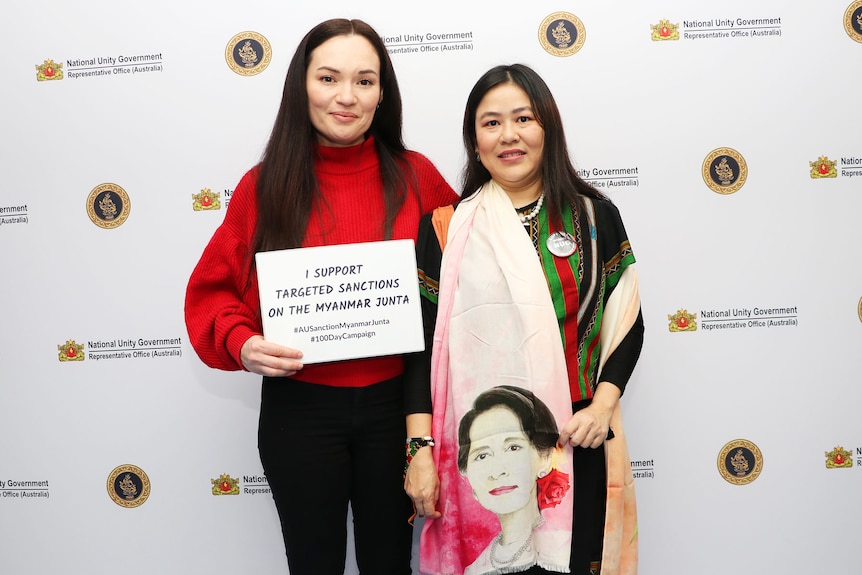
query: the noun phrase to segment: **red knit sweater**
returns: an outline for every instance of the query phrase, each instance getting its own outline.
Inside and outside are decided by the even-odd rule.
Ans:
[[[254,168],[245,174],[233,193],[224,221],[211,238],[191,276],[186,292],[185,317],[191,343],[202,361],[211,367],[226,370],[243,370],[240,353],[243,344],[253,335],[262,335],[256,273],[248,283],[247,267],[249,248],[253,240],[256,218],[256,183],[258,170]],[[378,158],[373,137],[362,144],[346,148],[318,147],[314,166],[325,205],[313,206],[302,247],[375,241],[383,239],[382,223],[384,208]],[[416,152],[407,152],[406,157],[418,180],[420,200],[410,194],[394,223],[393,239],[417,239],[419,217],[437,207],[455,202],[458,197],[429,160]],[[362,387],[398,376],[403,370],[403,361],[399,355],[304,366],[293,378],[308,382],[343,387]]]

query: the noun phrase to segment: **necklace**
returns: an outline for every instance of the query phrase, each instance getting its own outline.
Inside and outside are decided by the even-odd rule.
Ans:
[[[521,223],[525,226],[529,224],[530,220],[534,219],[538,214],[543,204],[544,194],[543,192],[538,199],[536,204],[530,212],[526,213],[518,213],[519,218]]]
[[[496,557],[495,554],[499,545],[500,541],[502,537],[502,533],[497,536],[494,540],[490,554],[490,559],[492,566],[498,569],[503,566],[507,566],[512,564],[519,559],[524,552],[532,545],[533,535],[531,531],[531,534],[520,548],[507,560],[502,560]]]
[[[534,530],[545,521],[540,516],[534,523],[528,537],[518,550],[508,559],[502,560],[496,557],[496,552],[502,539],[503,533],[498,534],[493,541],[489,556],[492,566],[498,569],[502,567],[511,565],[517,561],[523,554],[526,551],[532,547]]]

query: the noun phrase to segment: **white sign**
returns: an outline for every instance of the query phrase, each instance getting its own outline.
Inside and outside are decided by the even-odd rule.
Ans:
[[[255,255],[259,287],[264,339],[304,352],[302,360],[305,364],[423,351],[424,341],[414,243],[411,239],[260,252]]]

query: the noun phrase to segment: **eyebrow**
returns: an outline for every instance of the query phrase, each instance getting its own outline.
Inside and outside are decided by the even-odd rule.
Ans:
[[[321,66],[316,69],[317,72],[324,71],[328,71],[337,74],[342,74],[341,70],[334,68],[330,66]],[[364,75],[371,74],[377,76],[378,72],[372,69],[367,69],[365,70],[360,70],[356,73],[359,75]]]
[[[523,442],[530,443],[529,438],[524,435],[515,435],[511,436],[505,436],[503,439],[503,444],[505,445],[512,442]],[[491,450],[491,446],[485,443],[479,445],[475,447],[472,446],[475,442],[471,441],[471,449],[468,453],[472,454],[473,452],[485,449]]]
[[[480,115],[479,118],[480,119],[487,117],[495,117],[502,116],[504,113],[493,111],[488,111]],[[513,109],[510,113],[514,115],[521,113],[525,111],[532,111],[532,108],[529,106],[524,106]]]
[[[508,436],[504,438],[504,445],[514,442],[523,442],[530,443],[529,438],[524,435],[520,436]]]

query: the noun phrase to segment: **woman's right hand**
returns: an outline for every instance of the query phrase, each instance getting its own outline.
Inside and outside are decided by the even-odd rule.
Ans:
[[[417,515],[421,517],[439,518],[442,514],[435,509],[439,496],[439,480],[434,463],[431,446],[420,448],[414,456],[405,474],[404,489],[413,501]]]
[[[302,352],[297,350],[266,341],[263,336],[255,335],[248,339],[241,348],[241,358],[243,366],[250,372],[269,377],[288,377],[297,373],[304,366],[301,362]]]

